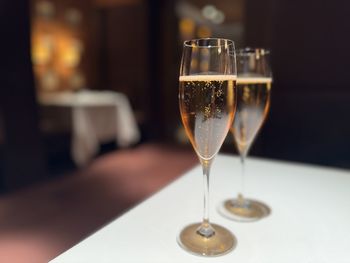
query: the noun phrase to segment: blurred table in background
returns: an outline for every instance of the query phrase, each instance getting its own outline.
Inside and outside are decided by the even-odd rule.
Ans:
[[[39,103],[43,106],[67,107],[71,109],[72,115],[72,138],[71,151],[72,157],[77,165],[82,166],[89,162],[98,152],[100,144],[115,140],[118,146],[125,147],[138,142],[140,138],[140,134],[135,117],[128,99],[124,94],[110,91],[83,91],[74,93],[72,92],[48,93],[43,93],[39,95]]]
[[[222,225],[229,229],[236,235],[238,242],[236,249],[227,255],[210,259],[191,255],[180,248],[175,240],[182,228],[191,223],[201,221],[203,195],[201,170],[198,166],[164,189],[52,261],[53,262],[194,262],[257,262],[261,263],[330,262],[344,263],[349,261],[348,248],[350,241],[350,190],[350,171],[259,159],[250,159],[247,163],[246,184],[247,196],[265,202],[271,209],[271,214],[260,221],[252,223],[237,223],[224,218],[217,213],[217,206],[225,199],[236,194],[239,189],[239,159],[231,156],[219,155],[214,162],[211,175],[210,197],[211,221]]]

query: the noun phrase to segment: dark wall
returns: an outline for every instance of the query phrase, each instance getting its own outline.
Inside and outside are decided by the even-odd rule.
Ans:
[[[3,132],[3,144],[0,146],[2,162],[1,171],[1,190],[10,190],[45,178],[45,164],[43,155],[41,138],[38,127],[38,122],[37,105],[35,99],[35,92],[32,69],[30,58],[30,35],[29,10],[28,1],[16,1],[4,0],[0,2],[0,33],[1,37],[0,46],[0,56],[1,60],[0,67],[0,118],[2,118]]]
[[[270,115],[258,141],[259,148],[255,152],[269,157],[344,167],[350,167],[350,124],[348,116],[350,112],[350,80],[348,76],[348,71],[350,67],[350,53],[346,51],[350,45],[350,20],[349,15],[350,3],[345,1],[307,1],[269,0],[265,6],[266,13],[258,0],[248,0],[248,6],[246,18],[249,19],[247,31],[247,45],[253,45],[266,46],[272,49],[272,63],[274,80]],[[266,18],[260,14],[269,14]],[[260,32],[254,36],[255,31]]]

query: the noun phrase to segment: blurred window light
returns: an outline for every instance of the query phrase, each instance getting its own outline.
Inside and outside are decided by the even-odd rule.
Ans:
[[[225,16],[223,12],[222,11],[218,11],[215,16],[212,20],[212,22],[216,24],[220,24],[224,22],[225,18]]]
[[[207,5],[202,8],[202,16],[209,20],[213,23],[216,24],[220,24],[224,22],[225,18],[225,17],[224,13],[212,5]]]
[[[202,15],[206,18],[210,20],[212,20],[216,15],[217,10],[215,6],[211,5],[207,5],[202,8]]]

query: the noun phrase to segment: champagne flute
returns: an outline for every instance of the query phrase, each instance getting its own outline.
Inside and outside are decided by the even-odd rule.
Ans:
[[[264,49],[255,49],[245,48],[237,51],[237,70],[238,74],[237,83],[237,109],[234,121],[230,131],[233,135],[236,147],[240,155],[241,165],[241,191],[235,199],[226,200],[219,210],[224,216],[234,220],[248,222],[257,220],[267,216],[270,212],[269,207],[261,202],[251,199],[244,198],[245,161],[250,148],[265,120],[269,110],[270,100],[270,95],[272,80],[272,75],[269,63],[269,51]]]
[[[236,239],[231,232],[221,226],[215,224],[211,224],[209,220],[209,174],[211,165],[223,142],[232,124],[235,111],[236,101],[236,69],[234,44],[232,40],[222,39],[209,38],[205,39],[188,40],[184,42],[179,81],[179,104],[182,121],[187,135],[202,165],[204,182],[204,213],[202,222],[192,224],[184,228],[178,237],[178,242],[181,247],[190,252],[198,255],[207,256],[216,256],[224,254],[228,252],[234,248],[236,244]]]

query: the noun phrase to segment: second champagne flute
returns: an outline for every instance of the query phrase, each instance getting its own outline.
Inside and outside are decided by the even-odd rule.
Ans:
[[[232,124],[236,103],[235,87],[236,83],[236,74],[235,51],[233,41],[225,39],[217,39],[209,38],[207,39],[201,39],[185,41],[181,63],[179,82],[179,104],[182,121],[189,139],[202,165],[204,181],[204,208],[203,221],[200,223],[195,223],[185,227],[181,232],[178,238],[178,242],[181,247],[194,254],[205,256],[216,256],[224,254],[235,248],[236,240],[232,233],[225,228],[216,224],[211,224],[209,220],[209,174],[212,163],[222,144]]]
[[[272,75],[269,63],[269,51],[264,49],[257,49],[245,48],[237,51],[237,71],[238,75],[237,82],[237,109],[234,121],[231,130],[238,151],[240,155],[242,172],[241,173],[241,191],[235,199],[229,199],[220,207],[220,211],[224,216],[237,221],[255,221],[268,215],[271,212],[268,206],[256,200],[245,198],[243,194],[244,190],[245,170],[245,161],[251,146],[254,140],[265,120],[269,110],[271,85],[272,81]]]

